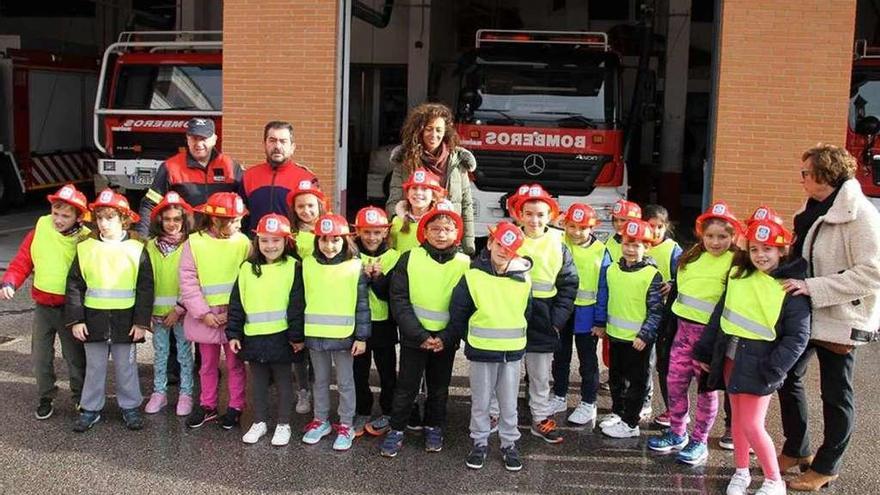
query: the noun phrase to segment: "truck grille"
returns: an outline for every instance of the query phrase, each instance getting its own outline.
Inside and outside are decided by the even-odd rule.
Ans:
[[[474,173],[476,186],[482,191],[503,192],[511,192],[523,183],[539,183],[553,195],[571,195],[582,196],[590,194],[594,188],[594,183],[602,168],[613,157],[605,155],[582,155],[582,159],[576,159],[574,155],[489,152],[474,151],[477,167]],[[525,170],[528,163],[531,174]],[[543,159],[543,172],[539,167]]]
[[[113,157],[118,158],[134,158],[165,159],[178,152],[179,148],[186,147],[185,133],[126,132],[118,131],[113,133]]]

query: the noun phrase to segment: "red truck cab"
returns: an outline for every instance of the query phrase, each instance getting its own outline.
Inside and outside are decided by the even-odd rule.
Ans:
[[[880,207],[880,140],[878,136],[880,132],[880,47],[869,47],[864,40],[858,40],[855,45],[849,105],[849,115],[847,129],[846,147],[858,161],[857,177],[864,193],[876,206]]]

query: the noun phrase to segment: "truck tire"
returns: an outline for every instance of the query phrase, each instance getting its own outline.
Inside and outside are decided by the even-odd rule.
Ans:
[[[15,172],[12,168],[12,164],[0,157],[0,208],[4,209],[15,206],[21,206],[24,199],[24,194]]]

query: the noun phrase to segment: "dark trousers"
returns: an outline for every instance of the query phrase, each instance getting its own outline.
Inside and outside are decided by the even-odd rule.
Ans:
[[[641,410],[647,395],[647,384],[650,377],[650,367],[651,349],[647,347],[641,351],[635,350],[632,346],[632,342],[624,341],[617,341],[612,339],[610,345],[609,385],[612,397],[612,412],[620,416],[625,423],[631,427],[638,426]]]
[[[573,347],[576,347],[579,360],[579,373],[581,380],[580,392],[582,401],[592,404],[596,404],[596,398],[599,381],[599,373],[597,353],[598,338],[591,334],[574,334],[572,325],[566,325],[560,332],[560,343],[553,357],[552,374],[554,382],[553,389],[556,396],[565,397],[569,388],[571,363]]]
[[[396,372],[396,350],[394,346],[386,347],[371,347],[368,341],[365,353],[354,358],[353,368],[356,394],[356,414],[366,416],[372,415],[374,398],[369,383],[371,363],[371,356],[378,372],[381,390],[379,396],[379,402],[382,414],[390,416],[392,411],[392,404],[397,377]]]
[[[269,416],[268,411],[270,382],[274,382],[278,395],[278,411],[277,424],[290,424],[292,397],[292,372],[290,363],[269,363],[249,362],[248,366],[251,381],[250,386],[253,401],[254,417],[254,423],[266,422]]]
[[[82,342],[75,339],[70,329],[64,327],[63,307],[53,307],[40,304],[36,304],[32,326],[32,337],[31,356],[33,369],[37,384],[39,399],[53,399],[57,396],[56,375],[54,366],[55,352],[55,340],[57,335],[61,345],[62,355],[67,365],[69,381],[73,402],[79,404],[83,388],[86,366],[85,350]]]
[[[426,411],[424,421],[425,426],[436,427],[445,427],[446,418],[448,393],[455,354],[455,349],[448,349],[438,353],[401,346],[400,359],[400,366],[393,400],[391,425],[392,429],[400,431],[404,430],[420,386],[422,377],[424,373],[427,389],[427,396],[425,405]]]
[[[815,354],[818,359],[820,370],[820,387],[823,410],[824,439],[822,444],[816,452],[811,467],[816,472],[827,475],[833,475],[838,473],[843,456],[851,437],[854,426],[854,399],[852,382],[855,357],[855,350],[845,355],[838,354],[811,343],[789,373],[779,393],[785,442],[782,449],[783,454],[794,457],[804,457],[811,454],[808,424],[808,406],[803,380],[809,362]]]
[[[667,380],[669,369],[673,336],[672,338],[664,335],[660,335],[656,343],[656,369],[658,377],[659,386],[664,405],[668,409],[668,393]]]

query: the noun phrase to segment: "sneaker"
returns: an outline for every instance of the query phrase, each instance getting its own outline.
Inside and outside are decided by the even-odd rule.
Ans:
[[[502,458],[506,470],[515,472],[522,469],[523,465],[516,445],[513,445],[501,448]]]
[[[136,407],[131,409],[122,409],[122,415],[124,423],[127,429],[134,431],[142,430],[144,426],[143,418],[140,412]]]
[[[249,429],[242,437],[242,441],[247,444],[255,444],[266,434],[268,430],[267,426],[265,422],[259,422],[257,423],[253,423]]]
[[[333,444],[333,450],[340,451],[346,451],[350,449],[355,436],[354,430],[350,426],[343,424],[337,424],[332,427],[337,432],[337,436]]]
[[[193,399],[191,395],[187,394],[182,394],[178,397],[178,401],[176,407],[176,415],[181,417],[190,415],[193,409]]]
[[[425,438],[425,452],[441,452],[443,445],[443,433],[441,427],[432,427],[424,426]]]
[[[733,450],[734,448],[731,429],[729,427],[725,429],[724,433],[720,439],[718,443],[720,448],[726,450]]]
[[[751,483],[751,477],[748,471],[740,472],[738,469],[731,478],[726,490],[726,495],[747,495],[748,488]]]
[[[547,442],[553,444],[559,443],[563,441],[563,438],[556,428],[556,424],[554,420],[548,418],[536,424],[533,423],[530,429],[532,435],[542,438]]]
[[[585,425],[594,421],[595,421],[597,413],[597,409],[596,405],[581,401],[567,419],[568,422],[579,425]]]
[[[101,418],[100,412],[96,411],[87,411],[83,410],[80,414],[74,424],[73,429],[74,432],[81,433],[85,432],[92,428]]]
[[[297,400],[295,410],[298,414],[307,414],[311,411],[312,407],[311,402],[311,391],[307,389],[300,389],[297,395]]]
[[[386,434],[390,429],[390,416],[383,415],[367,423],[364,428],[366,432],[373,436],[380,436]]]
[[[186,421],[186,425],[190,428],[198,428],[208,422],[216,421],[219,417],[215,408],[206,408],[200,405],[199,404],[189,416]]]
[[[163,408],[167,405],[167,396],[163,393],[153,392],[150,397],[148,403],[146,404],[144,412],[147,414],[155,414],[159,412]]]
[[[386,435],[380,447],[380,452],[382,456],[391,458],[396,457],[402,447],[404,432],[397,430],[390,430]]]
[[[354,437],[361,437],[365,433],[365,429],[366,425],[369,421],[369,416],[363,415],[356,415],[353,422]]]
[[[601,430],[604,435],[611,437],[620,439],[638,437],[640,434],[639,426],[631,427],[621,420],[620,422],[616,423]]]
[[[551,414],[564,413],[567,409],[567,402],[565,397],[554,395],[550,400],[550,404]]]
[[[640,420],[647,420],[653,416],[653,411],[652,406],[650,402],[644,404],[639,414]]]
[[[276,446],[283,446],[288,445],[291,437],[291,428],[289,424],[277,424],[273,436],[271,440],[271,445]]]
[[[676,460],[679,462],[691,465],[699,465],[705,462],[708,457],[708,448],[706,444],[692,439],[676,456]]]
[[[232,407],[228,407],[226,412],[223,418],[221,426],[225,430],[230,430],[239,425],[240,420],[242,412],[241,410]]]
[[[653,421],[656,425],[663,427],[671,427],[671,421],[670,416],[668,411],[666,411],[661,414],[655,417]]]
[[[421,431],[423,428],[423,419],[419,405],[417,403],[413,405],[409,419],[407,423],[407,429],[413,431]]]
[[[39,402],[38,406],[35,412],[35,417],[40,420],[45,420],[52,416],[53,412],[54,412],[53,401],[51,398],[41,398]]]
[[[688,445],[689,437],[687,433],[680,435],[676,435],[671,429],[667,429],[662,435],[649,438],[647,444],[650,449],[657,452],[666,453],[679,450]]]
[[[621,422],[621,417],[614,413],[610,413],[605,415],[600,418],[598,426],[600,429],[608,427],[620,422]]]
[[[331,425],[329,421],[321,421],[316,419],[308,423],[304,428],[304,434],[302,438],[302,442],[311,445],[317,444],[323,437],[329,435],[332,430]]]
[[[778,480],[768,479],[765,478],[761,486],[755,493],[755,495],[786,495],[786,486],[785,482],[781,479]]]
[[[484,465],[488,452],[488,445],[474,445],[474,446],[466,458],[466,467],[473,469],[481,469]]]
[[[499,424],[499,417],[495,416],[490,416],[490,434],[492,433],[496,433],[498,432]]]

